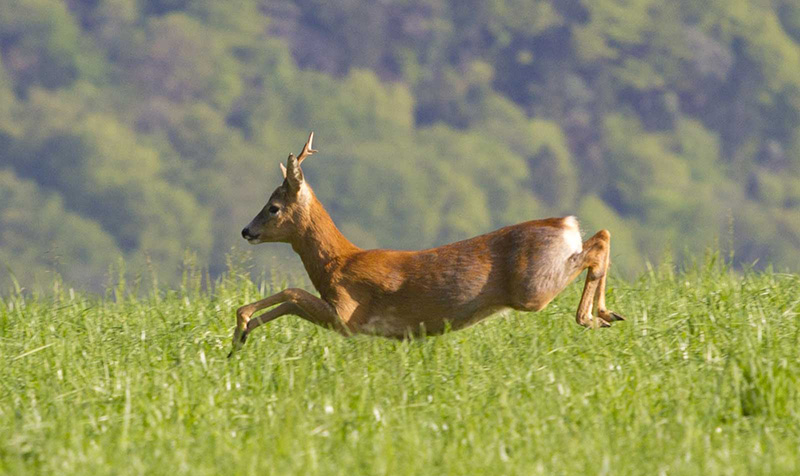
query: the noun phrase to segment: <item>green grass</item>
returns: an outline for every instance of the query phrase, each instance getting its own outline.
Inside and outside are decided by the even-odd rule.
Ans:
[[[599,331],[584,330],[573,322],[581,285],[576,283],[540,314],[513,313],[443,337],[407,342],[361,337],[346,339],[290,316],[256,330],[241,353],[227,360],[235,307],[272,289],[229,276],[211,292],[174,291],[143,298],[124,297],[124,284],[103,299],[57,290],[45,298],[16,293],[0,299],[0,473],[15,474],[167,474],[171,475],[266,474],[432,474],[611,474],[800,474],[800,319],[800,276],[767,272],[736,275],[714,265],[681,273],[654,271],[631,283],[611,281],[608,304],[630,320]]]

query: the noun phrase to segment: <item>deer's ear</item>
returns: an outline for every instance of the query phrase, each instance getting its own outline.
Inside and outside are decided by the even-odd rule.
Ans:
[[[303,183],[304,179],[303,174],[297,159],[293,154],[290,154],[287,161],[286,172],[286,180],[293,191],[299,191]]]
[[[281,163],[279,163],[282,174],[285,180],[287,177],[287,170],[285,166]]]

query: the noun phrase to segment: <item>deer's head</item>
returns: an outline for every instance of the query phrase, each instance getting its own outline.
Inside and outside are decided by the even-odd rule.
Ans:
[[[313,131],[309,137],[300,154],[296,157],[290,153],[286,166],[280,163],[284,178],[283,183],[275,189],[264,207],[242,231],[242,235],[249,243],[254,244],[266,242],[289,242],[307,222],[310,218],[310,209],[314,200],[313,191],[305,182],[300,165],[306,158],[317,151],[312,149]]]

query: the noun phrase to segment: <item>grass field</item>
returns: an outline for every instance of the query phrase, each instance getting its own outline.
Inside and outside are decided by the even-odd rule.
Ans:
[[[666,474],[800,474],[800,276],[773,272],[734,274],[710,264],[685,272],[653,271],[632,282],[610,281],[609,307],[626,315],[629,321],[596,332],[580,328],[573,320],[581,285],[573,285],[544,311],[534,314],[513,313],[443,337],[401,342],[366,337],[344,338],[289,316],[258,329],[235,358],[227,360],[235,307],[273,290],[230,275],[206,293],[189,284],[181,290],[131,298],[122,283],[104,298],[84,296],[59,288],[46,298],[11,292],[0,300],[0,466],[2,474],[116,475],[365,474],[522,474]]]

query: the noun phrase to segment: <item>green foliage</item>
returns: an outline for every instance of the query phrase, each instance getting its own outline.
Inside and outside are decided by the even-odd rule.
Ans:
[[[64,3],[53,0],[11,0],[4,3],[4,7],[0,13],[0,43],[4,51],[4,63],[14,77],[18,90],[23,92],[33,85],[39,85],[49,88],[56,88],[70,85],[78,76],[80,59],[79,30]]]
[[[242,244],[237,232],[256,214],[280,179],[276,163],[300,147],[309,130],[315,130],[320,153],[304,166],[308,178],[343,230],[360,245],[418,249],[482,233],[510,223],[556,215],[578,214],[587,236],[602,227],[612,231],[619,270],[634,274],[665,253],[681,262],[718,242],[733,244],[736,263],[796,267],[800,238],[800,41],[796,3],[741,0],[659,2],[654,0],[482,1],[324,2],[320,1],[102,0],[66,3],[53,0],[9,0],[0,11],[0,166],[60,202],[64,212],[101,230],[112,241],[96,249],[91,272],[69,275],[74,284],[97,287],[97,276],[121,250],[131,264],[128,272],[141,275],[148,260],[168,281],[177,279],[184,251],[192,252],[212,276],[225,269],[225,253]],[[38,243],[14,263],[16,274],[27,277],[48,272],[46,245]],[[255,267],[300,267],[283,247],[264,246]],[[70,249],[69,240],[56,234],[53,245]]]
[[[578,187],[578,179],[577,172],[572,162],[566,139],[558,124],[549,121],[535,120],[531,123],[529,135],[532,139],[533,155],[528,160],[534,190],[554,209],[566,211],[574,206]]]
[[[719,138],[712,132],[708,130],[698,121],[690,119],[680,120],[676,125],[676,137],[680,153],[690,168],[691,177],[694,182],[705,182],[723,180],[725,176],[720,168],[720,149]]]
[[[0,473],[17,475],[250,474],[505,474],[510,475],[607,474],[795,474],[799,471],[800,369],[796,356],[800,319],[797,291],[800,275],[771,272],[732,274],[713,257],[682,272],[659,265],[634,283],[609,280],[609,304],[629,319],[599,332],[576,326],[573,313],[582,287],[577,282],[540,313],[512,313],[442,337],[402,342],[362,336],[347,339],[294,317],[281,318],[254,331],[242,352],[227,360],[236,306],[281,289],[285,284],[266,281],[257,285],[242,277],[242,268],[221,276],[211,291],[201,291],[197,269],[188,268],[179,291],[135,290],[135,283],[113,282],[104,300],[56,285],[48,297],[12,292],[0,301],[0,466]]]
[[[654,15],[650,12],[657,10],[656,6],[659,2],[652,0],[607,0],[603,1],[585,2],[585,6],[588,10],[590,20],[587,24],[576,27],[576,49],[581,58],[588,61],[600,61],[604,59],[616,59],[620,57],[622,48],[635,46],[646,39],[645,35],[653,30],[655,21]]]
[[[636,251],[641,248],[636,242],[640,232],[638,224],[634,221],[622,219],[607,203],[595,196],[590,195],[583,199],[578,209],[581,225],[584,229],[593,230],[607,229],[613,230],[612,237],[611,258],[614,265],[613,273],[619,273],[619,270],[628,271],[637,269],[644,260],[644,256]]]
[[[422,124],[426,124],[438,121],[443,121],[460,128],[467,128],[481,117],[486,102],[492,93],[491,85],[494,74],[492,66],[483,62],[473,62],[461,71],[451,67],[446,68],[442,71],[436,71],[422,81],[419,90],[419,98],[421,105],[417,112],[418,121]]]
[[[84,283],[92,287],[100,287],[104,282],[106,269],[109,263],[120,255],[113,238],[103,231],[98,224],[65,209],[64,202],[60,195],[46,192],[31,181],[21,179],[8,169],[0,169],[0,221],[3,225],[0,231],[0,288],[4,294],[10,288],[14,279],[23,284],[52,283],[52,276],[45,274],[45,270],[53,270],[69,282]]]
[[[183,14],[174,13],[167,16],[152,19],[147,23],[148,47],[140,60],[143,66],[135,70],[135,78],[140,82],[141,87],[155,95],[164,95],[174,102],[187,102],[192,100],[203,99],[216,107],[226,107],[242,92],[241,80],[236,73],[236,64],[227,54],[224,43],[214,40],[207,33],[204,25]]]
[[[13,128],[14,124],[12,118],[12,114],[16,101],[16,99],[12,90],[12,84],[5,73],[4,69],[0,68],[0,134]],[[0,62],[2,62],[2,56],[0,53]]]

